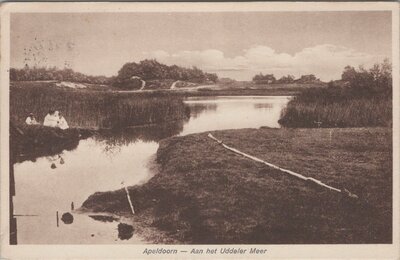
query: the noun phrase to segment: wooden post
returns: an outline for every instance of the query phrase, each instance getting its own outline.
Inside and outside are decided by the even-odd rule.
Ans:
[[[15,218],[14,211],[13,198],[16,194],[15,184],[14,167],[14,162],[15,154],[14,149],[11,145],[10,147],[9,176],[10,178],[9,183],[10,187],[9,188],[9,214],[10,234],[10,245],[16,245],[17,243],[17,219]]]
[[[10,220],[10,245],[17,245],[17,219],[14,217],[13,216]]]
[[[75,210],[74,209],[74,202],[71,202],[71,211]]]
[[[58,228],[59,226],[59,215],[57,210],[56,212],[56,222]]]

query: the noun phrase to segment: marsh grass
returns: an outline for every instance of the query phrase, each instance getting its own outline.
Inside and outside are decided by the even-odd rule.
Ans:
[[[182,98],[164,93],[121,93],[101,91],[88,91],[59,89],[50,87],[42,86],[20,87],[15,86],[10,88],[10,119],[17,123],[23,123],[29,113],[32,112],[40,123],[43,123],[43,119],[50,109],[61,111],[66,119],[70,127],[93,128],[121,128],[131,126],[162,123],[179,120],[188,116],[188,109],[184,104]]]
[[[355,127],[378,126],[391,126],[392,122],[392,100],[390,97],[381,95],[371,96],[356,96],[345,92],[337,93],[332,93],[329,91],[312,89],[304,92],[289,102],[287,106],[282,112],[279,122],[282,126],[291,127]]]

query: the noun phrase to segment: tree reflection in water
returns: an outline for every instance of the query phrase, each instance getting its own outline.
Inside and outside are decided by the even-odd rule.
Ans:
[[[190,113],[190,117],[192,118],[196,118],[201,114],[207,111],[215,112],[217,110],[217,106],[219,106],[215,103],[189,103]]]
[[[126,146],[130,144],[138,141],[147,142],[157,142],[165,138],[177,135],[183,130],[183,126],[188,119],[179,120],[167,123],[144,126],[134,127],[120,129],[104,130],[100,130],[99,133],[94,136],[94,140],[100,144],[104,145],[104,152],[111,157],[117,155],[121,150],[121,146]]]
[[[254,103],[254,108],[259,109],[271,110],[273,108],[273,104],[267,103],[256,103],[255,105]]]

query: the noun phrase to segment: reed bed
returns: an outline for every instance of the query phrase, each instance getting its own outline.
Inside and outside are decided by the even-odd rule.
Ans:
[[[188,109],[184,104],[182,98],[162,93],[125,93],[71,90],[67,90],[48,87],[33,86],[31,87],[11,87],[10,92],[10,119],[17,123],[23,123],[29,113],[33,113],[38,121],[42,123],[45,116],[50,109],[61,111],[66,119],[70,127],[91,128],[121,128],[131,126],[162,123],[179,120],[188,116]]]
[[[286,127],[363,127],[392,126],[392,98],[385,96],[377,96],[373,97],[369,96],[360,97],[347,95],[342,93],[335,96],[319,95],[312,95],[312,93],[303,93],[289,102],[287,106],[282,112],[279,123]]]

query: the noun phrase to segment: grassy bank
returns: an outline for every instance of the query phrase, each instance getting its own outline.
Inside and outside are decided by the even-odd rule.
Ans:
[[[34,113],[37,119],[42,122],[49,109],[53,109],[61,111],[71,127],[98,128],[112,128],[159,123],[163,123],[171,121],[180,120],[187,117],[188,111],[183,102],[182,98],[166,93],[159,93],[155,92],[147,93],[120,93],[101,91],[88,91],[61,89],[44,85],[34,85],[30,84],[29,87],[21,85],[16,85],[10,88],[10,116],[11,120],[17,123],[22,123],[30,112]]]
[[[391,243],[392,234],[392,153],[391,146],[392,134],[390,128],[350,128],[346,129],[253,129],[218,131],[212,134],[231,146],[280,166],[320,180],[335,187],[346,188],[361,198],[357,200],[352,200],[339,194],[310,185],[274,170],[227,151],[215,142],[208,138],[205,133],[171,138],[162,141],[157,154],[157,160],[160,165],[160,172],[144,185],[131,187],[129,191],[137,214],[135,218],[163,231],[169,236],[183,243],[225,243],[259,243],[266,244],[293,243],[297,244],[310,243]],[[124,189],[111,192],[94,193],[82,205],[83,210],[99,212],[109,212],[117,214],[129,214],[129,208]]]

